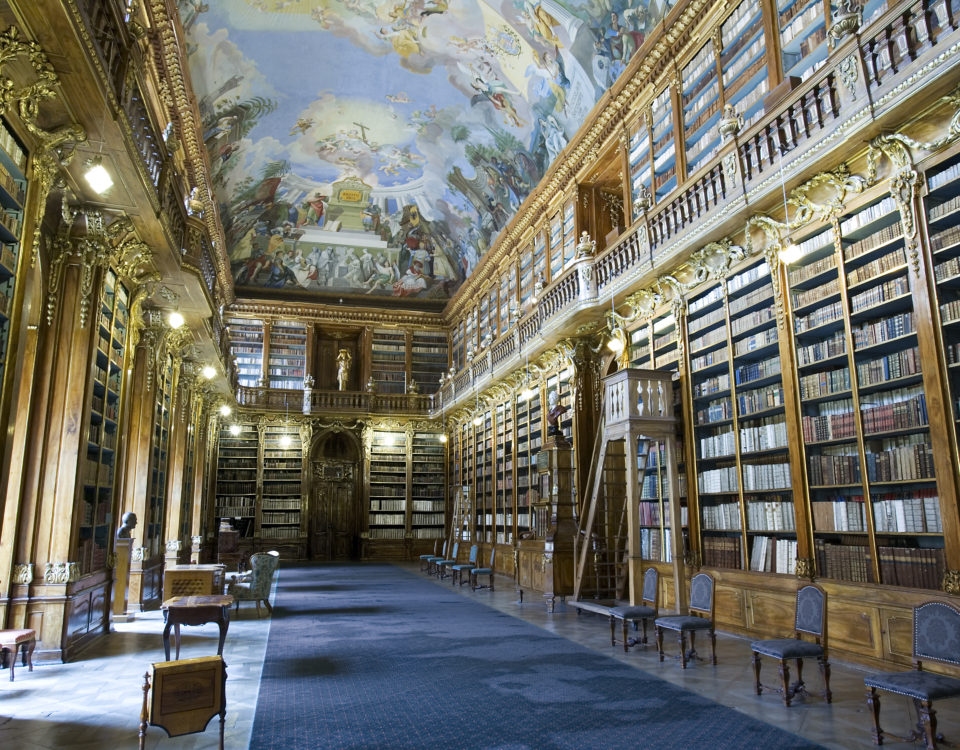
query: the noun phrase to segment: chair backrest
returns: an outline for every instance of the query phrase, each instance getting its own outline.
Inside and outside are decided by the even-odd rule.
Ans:
[[[960,665],[960,609],[950,604],[940,601],[929,601],[914,607],[914,660],[928,659]]]
[[[251,556],[251,572],[250,591],[252,595],[264,598],[268,597],[273,575],[279,566],[279,553],[275,552],[258,553]]]
[[[476,564],[478,556],[479,550],[478,545],[472,545],[470,549],[469,558],[469,564]]]
[[[818,586],[811,584],[806,584],[797,591],[795,622],[795,630],[799,633],[807,633],[815,636],[819,639],[825,635],[826,629],[826,592]]]
[[[494,563],[496,548],[495,546],[491,548],[489,563],[488,567],[492,570],[494,566]]]
[[[714,601],[714,581],[711,575],[707,573],[699,573],[692,578],[690,586],[689,610],[705,614],[712,619],[713,615]]]
[[[642,603],[648,603],[656,609],[658,594],[658,572],[656,568],[648,567],[644,574],[642,594]]]
[[[450,559],[457,560],[459,547],[459,542],[455,542],[453,546],[453,549],[452,554]]]

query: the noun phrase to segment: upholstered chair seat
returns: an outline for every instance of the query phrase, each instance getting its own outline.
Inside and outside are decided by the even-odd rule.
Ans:
[[[238,609],[241,601],[256,601],[258,619],[260,616],[260,601],[264,603],[269,613],[273,613],[269,598],[274,576],[278,568],[279,562],[279,553],[275,551],[260,553],[251,556],[251,574],[248,580],[242,580],[228,584],[226,593],[234,597]]]
[[[690,585],[689,608],[691,614],[657,617],[655,621],[659,658],[664,661],[663,638],[665,630],[677,632],[681,663],[682,668],[686,669],[688,661],[696,659],[695,634],[700,631],[707,631],[711,641],[711,663],[716,666],[716,641],[713,618],[714,606],[714,579],[709,573],[700,573],[692,577]],[[686,646],[686,638],[689,633],[690,648],[688,653]]]
[[[640,604],[619,606],[610,608],[609,612],[611,637],[611,646],[616,644],[616,621],[620,622],[622,626],[622,639],[624,651],[628,651],[630,645],[647,644],[647,625],[649,620],[653,620],[657,617],[658,573],[655,568],[650,567],[644,572],[643,587]],[[642,637],[638,640],[632,640],[628,638],[628,627],[629,623],[642,623]]]

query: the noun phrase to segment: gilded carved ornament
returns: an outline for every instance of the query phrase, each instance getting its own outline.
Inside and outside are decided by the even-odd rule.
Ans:
[[[44,583],[51,584],[66,584],[80,580],[80,570],[78,562],[45,562],[44,578]]]
[[[799,578],[807,579],[812,581],[815,577],[815,566],[813,558],[797,558],[795,565],[795,575]]]
[[[34,567],[33,563],[23,563],[19,564],[15,564],[12,573],[12,580],[14,584],[29,584],[33,582],[34,574]]]
[[[947,570],[944,574],[942,582],[943,591],[948,594],[955,595],[960,595],[960,570]]]
[[[44,130],[36,122],[41,102],[59,98],[59,81],[42,48],[35,42],[22,40],[16,27],[11,26],[0,34],[0,116],[15,107],[20,120],[29,133],[37,139],[39,145],[31,154],[31,183],[37,190],[36,212],[33,223],[34,227],[40,227],[46,208],[46,201],[63,168],[72,161],[78,144],[86,141],[86,132],[79,124],[71,123],[52,130]],[[29,83],[20,85],[4,74],[5,66],[26,57],[36,77]],[[34,231],[30,255],[32,267],[38,254],[40,231]]]

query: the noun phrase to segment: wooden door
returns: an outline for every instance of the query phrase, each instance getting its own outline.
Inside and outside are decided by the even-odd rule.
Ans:
[[[312,559],[333,561],[355,559],[358,555],[359,546],[358,541],[361,519],[357,505],[356,468],[354,462],[331,459],[322,459],[314,462],[313,469],[314,474],[312,508],[310,528],[310,554]]]

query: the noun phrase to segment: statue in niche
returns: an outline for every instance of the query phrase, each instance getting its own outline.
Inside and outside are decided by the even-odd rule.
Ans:
[[[548,431],[547,433],[548,437],[558,437],[563,439],[561,424],[562,417],[570,408],[569,406],[560,404],[560,395],[555,389],[548,394],[548,410],[547,415]]]
[[[348,349],[340,348],[336,361],[337,365],[337,379],[339,391],[346,391],[348,383],[352,356]]]
[[[137,515],[133,512],[126,512],[122,517],[122,523],[116,534],[118,539],[130,539],[132,536],[132,531],[137,525],[138,520]]]

